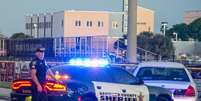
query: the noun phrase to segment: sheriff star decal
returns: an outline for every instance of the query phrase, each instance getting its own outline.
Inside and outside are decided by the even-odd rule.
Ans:
[[[144,100],[144,95],[143,97],[142,93],[141,91],[138,97],[139,101],[144,101],[143,98]]]

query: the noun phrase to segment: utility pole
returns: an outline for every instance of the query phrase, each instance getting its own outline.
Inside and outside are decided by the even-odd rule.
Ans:
[[[137,0],[128,0],[128,34],[127,32],[128,36],[128,40],[127,55],[127,59],[129,63],[136,63],[137,61],[137,39],[136,35],[137,31]]]
[[[166,34],[166,30],[168,23],[169,22],[161,22],[163,29],[163,33],[164,37]]]

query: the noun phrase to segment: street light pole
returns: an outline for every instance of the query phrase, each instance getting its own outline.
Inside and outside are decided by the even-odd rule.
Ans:
[[[178,34],[175,32],[173,32],[173,35],[175,35],[175,41],[178,41]]]
[[[128,0],[128,38],[127,36],[128,40],[127,54],[127,58],[128,62],[132,63],[136,63],[137,61],[137,35],[136,37],[137,29],[137,0]]]
[[[38,29],[36,28],[38,27],[37,24],[34,24],[35,34],[34,33],[34,38],[37,38]]]

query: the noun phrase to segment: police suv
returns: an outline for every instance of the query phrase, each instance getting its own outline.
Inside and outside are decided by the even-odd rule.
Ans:
[[[50,69],[55,73],[55,78],[60,81],[60,83],[52,81],[50,81],[54,79],[47,75],[48,82],[44,85],[44,89],[48,97],[48,101],[104,101],[173,101],[171,93],[167,90],[163,88],[157,87],[153,87],[144,85],[142,81],[136,78],[131,74],[119,67],[108,65],[108,62],[102,59],[98,60],[92,59],[94,60],[84,59],[75,59],[71,60],[69,64],[55,67]],[[13,82],[12,86],[13,92],[11,93],[11,97],[12,101],[23,101],[29,99],[31,95],[31,91],[30,89],[32,82],[28,80],[18,80]]]

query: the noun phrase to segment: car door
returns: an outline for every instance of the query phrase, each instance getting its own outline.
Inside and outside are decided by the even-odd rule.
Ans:
[[[127,72],[120,69],[116,69],[114,70],[110,70],[110,75],[113,76],[114,82],[115,83],[97,82],[93,82],[96,94],[96,96],[98,99],[98,101],[149,101],[149,95],[148,88],[146,86],[142,85],[131,85],[130,83],[134,82],[135,81],[132,75]]]

